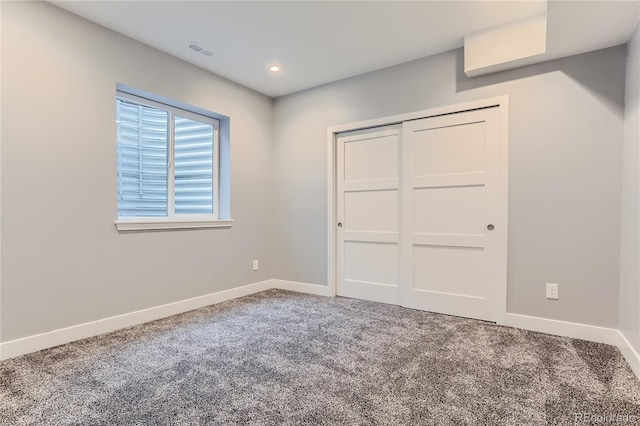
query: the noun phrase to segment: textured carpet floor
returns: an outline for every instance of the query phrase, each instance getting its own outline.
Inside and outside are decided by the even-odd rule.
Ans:
[[[616,347],[497,326],[488,323],[345,298],[328,298],[272,290],[262,293],[6,361],[0,363],[0,425],[148,425],[249,424],[260,425],[303,424],[458,425],[575,424],[574,413],[638,416],[640,420],[640,385]]]

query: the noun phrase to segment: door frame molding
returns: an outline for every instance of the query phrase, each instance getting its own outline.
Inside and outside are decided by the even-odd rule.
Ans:
[[[327,130],[327,251],[327,283],[329,295],[335,296],[337,288],[336,265],[337,244],[336,231],[336,148],[337,134],[352,131],[397,124],[407,121],[492,107],[499,107],[499,181],[500,200],[502,204],[497,222],[505,225],[504,242],[500,245],[501,257],[501,279],[497,286],[499,293],[496,305],[496,324],[506,324],[507,290],[507,249],[508,227],[508,175],[509,101],[508,95],[503,96],[490,98],[418,111],[368,120],[331,126]]]

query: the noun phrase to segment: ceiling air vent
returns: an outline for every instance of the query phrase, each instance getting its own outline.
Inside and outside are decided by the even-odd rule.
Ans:
[[[197,43],[196,42],[192,42],[188,47],[193,50],[206,56],[209,57],[213,56],[212,52],[204,48]]]

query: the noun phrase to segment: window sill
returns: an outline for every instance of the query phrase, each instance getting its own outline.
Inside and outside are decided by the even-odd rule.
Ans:
[[[230,228],[233,223],[233,219],[170,219],[166,218],[154,219],[120,219],[114,222],[118,231],[133,231],[156,230],[196,229],[213,228]]]

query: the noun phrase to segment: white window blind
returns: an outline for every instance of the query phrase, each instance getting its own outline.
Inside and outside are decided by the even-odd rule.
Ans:
[[[168,136],[169,132],[168,121],[168,112],[151,107],[131,103],[123,99],[117,99],[117,124],[118,216],[125,216],[162,217],[167,215],[167,180]]]
[[[213,214],[213,175],[214,129],[212,125],[177,116],[174,117],[175,133],[175,214]]]
[[[119,92],[116,100],[117,126],[118,218],[187,218],[191,217],[217,219],[218,201],[217,174],[219,121],[212,118],[124,93]]]

